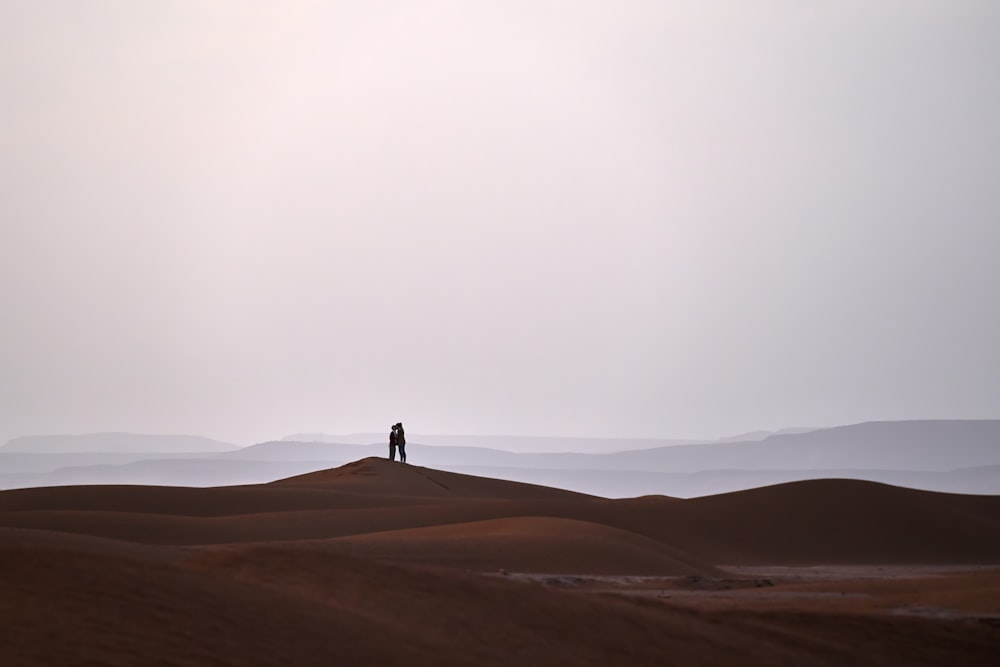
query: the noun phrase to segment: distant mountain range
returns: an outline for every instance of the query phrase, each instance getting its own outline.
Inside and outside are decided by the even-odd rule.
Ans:
[[[626,497],[654,494],[684,497],[701,496],[785,482],[819,478],[853,478],[937,491],[1000,495],[1000,420],[916,420],[891,422],[871,422],[841,427],[747,434],[744,440],[726,439],[695,443],[690,441],[533,438],[506,436],[411,436],[407,448],[410,462],[457,472],[559,487],[606,497]],[[41,436],[15,439],[0,449],[0,488],[102,483],[207,486],[256,483],[333,467],[370,456],[387,456],[382,436],[367,434],[342,437],[351,442],[330,442],[334,436],[317,435],[312,441],[287,440],[266,442],[242,448],[194,436],[130,436],[126,434],[99,434],[87,436]],[[547,447],[556,451],[530,454],[526,449]],[[578,445],[590,452],[565,451]]]
[[[789,428],[776,431],[757,431],[716,439],[611,438],[599,438],[489,435],[442,435],[414,434],[409,436],[409,440],[432,446],[455,446],[484,448],[514,452],[579,453],[611,453],[626,450],[643,449],[667,446],[761,440],[772,435],[807,432],[816,429],[808,428]],[[363,445],[387,442],[387,432],[334,435],[319,433],[305,433],[286,436],[281,441]]]
[[[199,436],[138,434],[113,432],[75,435],[37,435],[14,438],[0,447],[0,452],[11,453],[145,453],[188,452],[193,453],[220,452],[238,449],[235,445]]]

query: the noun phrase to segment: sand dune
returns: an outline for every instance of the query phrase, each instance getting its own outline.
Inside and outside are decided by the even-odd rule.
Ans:
[[[14,665],[124,664],[253,665],[297,664],[464,665],[548,664],[579,665],[813,664],[844,665],[938,664],[942,657],[954,665],[986,664],[995,649],[995,630],[983,625],[945,624],[914,618],[728,613],[719,616],[660,603],[616,597],[588,596],[505,580],[489,580],[452,571],[406,567],[357,559],[298,545],[201,548],[181,560],[156,558],[157,549],[145,550],[116,544],[103,551],[92,538],[71,538],[56,545],[0,541],[1,611],[5,620],[5,641],[0,644],[0,663]]]
[[[566,499],[591,497],[582,494],[555,488],[448,472],[388,461],[380,458],[370,457],[337,468],[291,477],[271,484],[279,486],[305,486],[359,493],[461,498],[544,499]]]
[[[932,493],[851,480],[822,480],[794,483],[692,500],[649,497],[626,500],[605,500],[509,482],[500,482],[368,459],[343,468],[267,485],[205,489],[158,487],[71,487],[0,492],[0,525],[77,533],[154,544],[213,544],[335,538],[521,517],[545,517],[586,522],[629,533],[694,556],[700,562],[735,564],[930,563],[1000,563],[1000,497]],[[610,571],[619,565],[612,558],[601,571]],[[379,495],[385,488],[410,495]],[[549,572],[556,568],[555,556],[549,556]],[[568,560],[562,571],[571,572],[575,566]]]
[[[0,611],[4,619],[5,641],[0,644],[0,663],[9,665],[140,664],[320,665],[338,659],[350,664],[372,663],[397,657],[385,649],[381,633],[372,632],[372,621],[355,615],[335,613],[319,604],[271,590],[263,590],[159,560],[115,553],[31,545],[30,549],[0,543],[0,581],[5,594],[0,598]],[[415,638],[415,644],[406,653],[428,660],[434,655],[433,649]]]
[[[36,529],[23,529],[8,527],[0,527],[0,552],[8,555],[18,553],[23,555],[32,553],[37,550],[53,553],[75,554],[84,553],[168,562],[183,558],[186,552],[181,548],[165,548],[161,546],[151,546],[131,541],[86,535]],[[0,561],[4,566],[7,561]]]
[[[920,491],[855,480],[811,480],[685,501],[676,505],[664,528],[684,537],[676,544],[710,556],[714,562],[797,563],[1000,563],[1000,496],[971,496]],[[699,526],[717,526],[715,531],[697,530]]]
[[[427,497],[409,497],[401,495],[351,492],[330,488],[291,485],[283,486],[255,485],[206,488],[158,486],[98,485],[88,486],[45,487],[0,491],[0,511],[35,510],[75,510],[114,511],[191,516],[222,516],[277,511],[378,507],[423,504],[429,502]]]
[[[709,598],[698,592],[726,578],[719,565],[846,563],[1000,563],[1000,498],[940,494],[845,480],[811,481],[691,500],[656,497],[610,500],[545,488],[368,459],[337,469],[263,485],[203,489],[129,486],[58,487],[0,492],[0,605],[7,637],[0,645],[0,665],[118,664],[269,665],[279,664],[490,665],[520,663],[573,665],[756,664],[882,665],[986,664],[1000,647],[994,627],[996,571],[922,585],[921,580],[785,583],[774,593],[752,589]],[[548,573],[559,581],[609,575],[618,583],[615,595],[529,583],[523,575],[500,576],[500,571]],[[928,618],[887,612],[951,604],[951,611]],[[652,595],[656,585],[685,596]],[[963,614],[981,614],[988,623],[964,620]]]
[[[670,575],[719,573],[709,563],[653,540],[612,527],[577,520],[542,517],[518,517],[366,534],[335,539],[328,542],[330,547],[354,556],[450,566],[476,571],[506,570],[543,573],[654,574]]]

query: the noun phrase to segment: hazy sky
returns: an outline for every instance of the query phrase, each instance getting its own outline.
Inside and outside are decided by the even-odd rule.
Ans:
[[[120,430],[201,434],[244,444],[302,431],[379,431],[402,419],[411,432],[615,436],[718,436],[751,429],[924,417],[1000,417],[1000,2],[949,0],[718,2],[457,1],[3,0],[0,9],[0,440],[24,434]]]

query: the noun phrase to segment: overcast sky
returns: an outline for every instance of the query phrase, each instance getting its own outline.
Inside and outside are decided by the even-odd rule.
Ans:
[[[27,434],[120,431],[200,434],[245,444],[303,431],[382,431],[401,419],[412,433],[713,437],[752,429],[833,425],[874,419],[1000,417],[1000,2],[959,0],[714,2],[456,1],[4,0],[0,7],[0,440]]]

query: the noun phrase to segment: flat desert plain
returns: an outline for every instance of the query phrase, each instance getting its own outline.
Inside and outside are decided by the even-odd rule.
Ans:
[[[233,487],[69,486],[0,491],[0,665],[27,665],[778,665],[986,665],[1000,662],[1000,497],[942,494],[849,480],[813,480],[687,500],[658,496],[611,500],[543,487],[457,474],[370,458],[337,468],[261,485]]]

